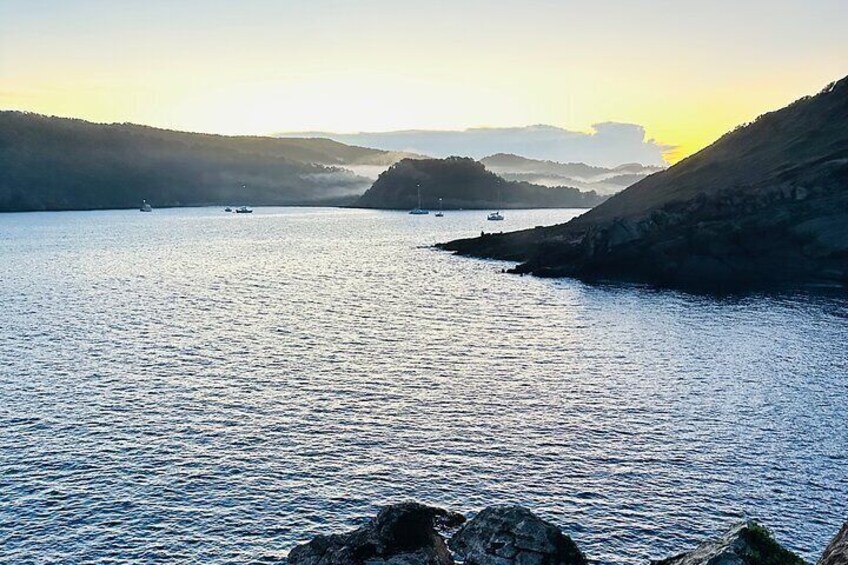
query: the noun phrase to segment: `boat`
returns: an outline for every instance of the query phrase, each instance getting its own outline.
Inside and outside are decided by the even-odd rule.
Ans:
[[[435,217],[444,217],[442,202],[442,198],[439,198],[439,210],[435,215]]]
[[[254,211],[253,210],[245,206],[241,206],[235,210],[235,212],[241,214],[247,213],[251,213]]]
[[[227,212],[231,212],[233,211],[231,207],[226,207],[224,211]]]
[[[421,197],[420,184],[417,184],[418,206],[410,211],[409,214],[416,215],[428,215],[430,210],[422,208],[421,203]]]
[[[139,211],[144,212],[152,212],[152,206],[145,200],[143,200],[140,208]]]
[[[504,216],[500,213],[500,209],[499,211],[489,213],[486,220],[493,221],[500,221],[504,220]],[[498,189],[498,207],[501,208],[501,193]]]

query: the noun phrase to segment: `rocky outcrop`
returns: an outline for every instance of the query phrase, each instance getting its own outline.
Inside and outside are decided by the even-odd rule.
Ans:
[[[846,522],[838,533],[825,550],[817,565],[848,565],[848,522]]]
[[[404,502],[383,507],[376,516],[359,528],[344,534],[320,535],[309,542],[292,549],[288,557],[289,565],[454,565],[454,556],[465,565],[588,565],[589,562],[571,538],[554,525],[542,519],[521,506],[495,506],[486,508],[468,521],[461,514],[414,502]],[[687,553],[656,561],[651,561],[651,565],[806,565],[803,560],[779,544],[763,526],[753,521],[748,521],[736,525],[719,538],[707,541]],[[848,565],[848,521],[831,542],[817,565]],[[444,535],[455,532],[446,544]]]
[[[555,526],[541,519],[528,510],[519,506],[496,506],[485,509],[464,525],[449,541],[450,548],[460,556],[467,565],[584,565],[586,560],[574,542]]]
[[[376,517],[363,526],[346,534],[322,535],[305,544],[295,547],[289,554],[288,561],[291,565],[451,565],[453,561],[443,539],[436,529],[455,527],[464,522],[465,518],[459,514],[413,502],[407,502],[388,506],[381,509]]]
[[[751,520],[737,525],[718,539],[705,542],[692,551],[670,558],[658,561],[653,561],[651,565],[804,565],[804,561],[778,544],[764,527]]]

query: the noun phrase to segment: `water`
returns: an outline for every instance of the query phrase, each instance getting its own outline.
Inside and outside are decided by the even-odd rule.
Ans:
[[[296,542],[356,525],[382,503],[413,498],[469,513],[493,503],[525,503],[572,535],[590,557],[608,563],[636,563],[684,550],[747,515],[763,520],[782,542],[813,561],[848,515],[848,346],[848,299],[837,296],[711,298],[633,287],[601,287],[501,274],[504,264],[459,258],[421,246],[452,238],[566,220],[578,211],[509,211],[503,223],[486,222],[484,212],[449,213],[442,219],[376,211],[268,208],[244,217],[212,209],[19,214],[0,215],[0,563],[111,563],[120,562],[245,563],[282,558]]]

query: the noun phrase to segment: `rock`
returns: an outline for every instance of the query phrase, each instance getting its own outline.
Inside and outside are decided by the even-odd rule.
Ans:
[[[767,529],[753,521],[748,521],[735,526],[720,538],[702,543],[693,551],[659,561],[652,561],[652,565],[804,565],[804,561],[778,544],[771,536]]]
[[[817,565],[848,565],[848,522],[846,522],[836,536],[827,547]]]
[[[383,507],[376,517],[360,528],[345,534],[321,535],[309,542],[291,549],[288,559],[289,565],[452,565],[453,561],[437,528],[449,528],[458,526],[466,520],[462,515],[413,502],[405,502]]]
[[[463,559],[466,565],[582,565],[588,562],[572,540],[553,525],[541,519],[528,510],[519,506],[493,506],[485,509],[462,527],[449,541],[450,548]]]

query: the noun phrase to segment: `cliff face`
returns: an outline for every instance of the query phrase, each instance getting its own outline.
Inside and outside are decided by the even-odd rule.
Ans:
[[[581,192],[575,188],[561,187],[549,188],[528,183],[507,181],[486,169],[484,165],[470,158],[451,157],[446,159],[403,159],[381,174],[368,191],[357,201],[356,206],[366,208],[397,209],[409,209],[418,206],[418,189],[420,188],[423,208],[437,208],[441,197],[443,207],[447,209],[468,208],[466,209],[592,207],[605,199],[593,192]]]
[[[652,175],[567,224],[529,231],[450,242],[442,247],[462,254],[522,261],[515,271],[546,276],[570,276],[586,279],[625,279],[679,287],[700,287],[713,290],[800,283],[848,284],[848,77],[828,87],[816,96],[804,98],[781,110],[763,116],[751,124],[731,132],[706,149],[663,172]]]

